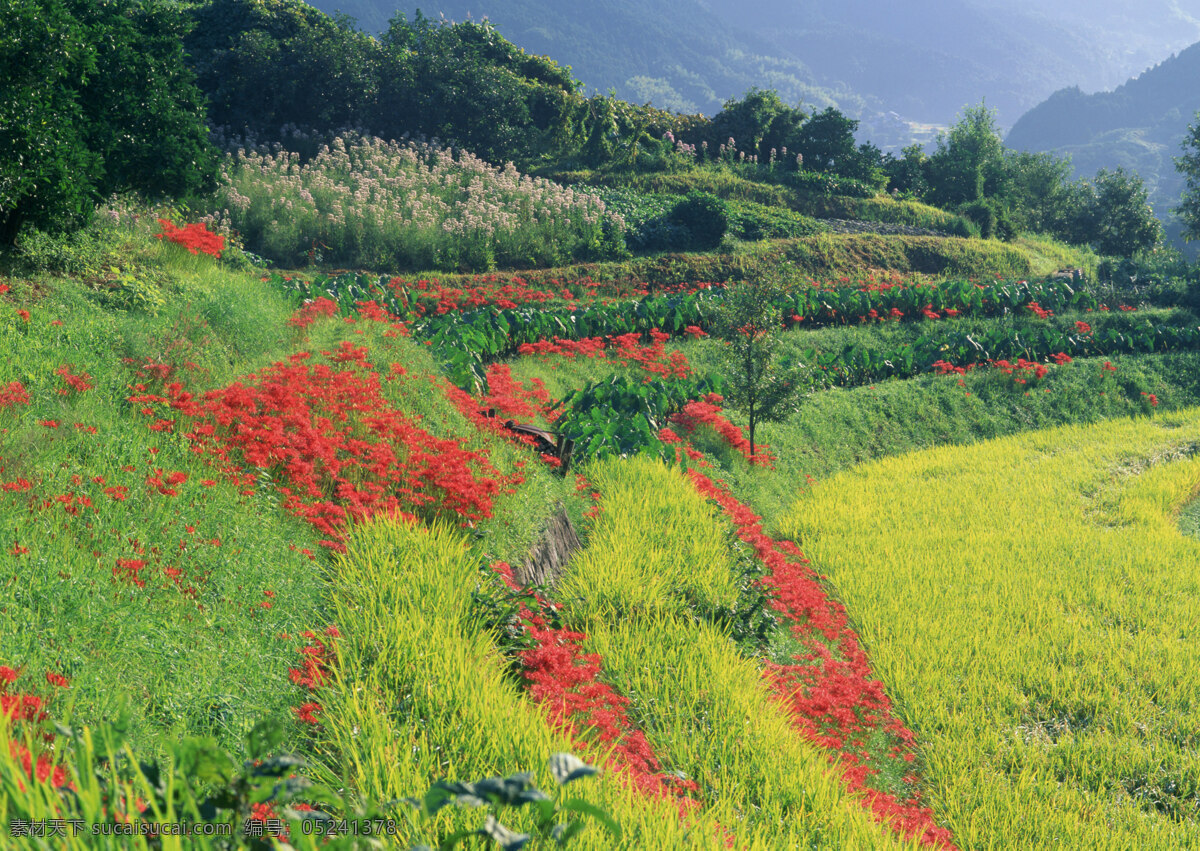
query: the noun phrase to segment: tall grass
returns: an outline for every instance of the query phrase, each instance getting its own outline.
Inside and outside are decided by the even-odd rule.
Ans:
[[[388,269],[490,270],[498,266],[545,266],[574,260],[595,260],[620,254],[621,223],[596,196],[519,173],[511,163],[500,168],[467,153],[416,142],[403,144],[351,135],[336,138],[308,162],[288,150],[237,152],[224,162],[216,203],[231,226],[241,232],[249,248],[281,264],[296,265],[308,262]]]

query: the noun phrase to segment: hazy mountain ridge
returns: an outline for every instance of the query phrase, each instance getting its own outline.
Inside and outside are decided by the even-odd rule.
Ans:
[[[1005,142],[1020,150],[1047,151],[1070,156],[1077,176],[1090,176],[1101,168],[1124,167],[1135,171],[1145,179],[1156,211],[1172,236],[1180,229],[1172,220],[1170,208],[1177,203],[1185,184],[1173,165],[1188,127],[1200,106],[1200,89],[1194,84],[1200,77],[1200,42],[1109,91],[1086,94],[1077,87],[1060,90],[1023,116],[1013,127]]]
[[[1200,1],[1188,0],[1195,10],[1176,0],[1150,0],[1134,9],[1113,1],[1060,3],[1048,9],[1030,0],[913,0],[902,5],[875,0],[845,0],[836,4],[814,0],[766,0],[749,6],[733,0],[686,0],[682,2],[611,0],[579,5],[543,0],[438,0],[419,4],[425,14],[458,20],[488,17],[508,40],[570,67],[592,92],[614,89],[619,97],[679,111],[715,113],[726,99],[740,97],[752,86],[776,88],[785,101],[819,109],[831,104],[863,121],[862,134],[885,147],[911,139],[913,129],[887,113],[897,113],[909,122],[949,125],[963,107],[986,99],[1004,128],[1057,89],[1073,85],[1089,91],[1111,87],[1200,38]],[[312,4],[327,12],[345,11],[369,31],[381,31],[398,9],[411,16],[416,6],[404,6],[400,0],[317,0]]]
[[[474,0],[440,0],[419,5],[426,16],[459,20],[488,18],[507,39],[535,54],[547,55],[573,71],[589,92],[614,89],[620,98],[683,112],[716,113],[729,97],[739,97],[752,86],[773,87],[789,103],[801,102],[818,107],[835,105],[852,115],[860,115],[867,105],[847,88],[824,85],[801,59],[778,52],[766,39],[730,26],[700,0],[672,3],[665,0],[653,0],[636,6],[623,0],[599,0],[583,9],[537,0],[507,0],[503,3]],[[342,11],[356,18],[363,29],[381,32],[395,12],[395,0],[320,0],[311,5],[330,13]],[[400,9],[411,18],[416,7]]]

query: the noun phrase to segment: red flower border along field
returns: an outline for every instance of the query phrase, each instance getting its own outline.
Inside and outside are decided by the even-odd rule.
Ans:
[[[972,634],[971,620],[1003,598],[1026,645],[1036,623],[1082,648],[1100,640],[1087,624],[1132,623],[1138,597],[1112,597],[1075,578],[1043,586],[1044,603],[1021,609],[1007,596],[1002,547],[1029,538],[1039,512],[1060,513],[1068,562],[1100,539],[1099,565],[1136,533],[1158,542],[1137,563],[1148,600],[1197,582],[1186,570],[1195,547],[1169,519],[1197,490],[1194,368],[1200,328],[1187,310],[1103,302],[1090,289],[1052,280],[784,280],[764,308],[771,327],[736,322],[750,360],[736,361],[726,315],[742,292],[735,283],[609,284],[565,274],[542,285],[494,274],[443,286],[432,278],[258,275],[220,260],[228,245],[204,227],[161,222],[162,234],[131,228],[149,259],[114,285],[65,277],[0,284],[6,372],[0,374],[0,528],[4,535],[0,633],[0,802],[11,827],[75,819],[97,832],[57,838],[67,847],[94,847],[96,835],[171,846],[168,824],[208,825],[212,846],[353,847],[368,829],[403,847],[476,834],[507,848],[566,839],[582,847],[952,847],[1054,845],[1181,847],[1197,837],[1189,738],[1166,733],[1189,729],[1184,650],[1145,645],[1179,680],[1157,687],[1159,763],[1119,759],[1145,708],[1077,672],[1069,701],[1054,684],[1055,653],[1046,649],[1036,683],[1021,674],[996,629]],[[939,468],[934,447],[1006,436],[1005,450],[1018,466],[1002,482],[974,488],[979,531],[979,572],[957,577],[962,597],[936,585],[956,556],[929,534],[966,535],[958,486],[930,517],[915,503],[901,524],[884,496],[828,514],[814,507],[876,474],[863,460],[932,465],[944,482],[990,467],[977,459]],[[1110,638],[1132,684],[1148,676],[1136,636],[1191,629],[1167,606],[1162,617]],[[786,378],[786,408],[738,389],[737,371],[757,359]],[[1038,466],[1065,453],[1086,477],[1042,479]],[[924,555],[888,574],[861,564],[889,563],[922,535]],[[1058,425],[1093,422],[1079,449]],[[1040,506],[1022,526],[1004,520],[1013,505]],[[546,534],[565,525],[576,544],[547,544]],[[1004,814],[1037,811],[1039,826]],[[546,567],[547,546],[567,546]]]

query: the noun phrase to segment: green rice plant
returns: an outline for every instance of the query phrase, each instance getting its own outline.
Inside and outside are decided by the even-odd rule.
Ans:
[[[586,551],[575,558],[556,591],[565,604],[563,620],[586,633],[585,649],[599,654],[616,689],[633,699],[633,709],[659,759],[698,785],[702,812],[714,814],[738,845],[753,847],[884,848],[906,845],[875,824],[830,770],[825,754],[796,735],[785,712],[772,701],[756,661],[743,657],[725,628],[696,619],[700,609],[736,605],[738,579],[722,526],[714,521],[712,509],[679,471],[644,457],[594,464],[588,475],[604,495],[603,510]]]
[[[829,579],[851,611],[904,720],[921,741],[930,802],[964,847],[1174,849],[1200,843],[1197,688],[1195,596],[1199,590],[1200,543],[1180,533],[1174,515],[1200,486],[1200,409],[1034,432],[969,447],[948,447],[889,459],[846,471],[799,497],[783,526]]]
[[[360,797],[390,801],[441,780],[531,772],[538,789],[555,788],[545,764],[546,754],[571,749],[563,734],[553,731],[538,708],[523,697],[507,675],[492,636],[476,618],[472,591],[479,582],[477,564],[460,532],[445,527],[423,528],[387,518],[357,527],[335,567],[337,621],[344,637],[337,644],[336,682],[325,694],[323,721],[331,755]],[[625,847],[710,847],[717,828],[708,817],[684,824],[669,803],[644,797],[618,775],[607,773],[589,782],[588,800],[608,812],[620,826]],[[474,812],[446,807],[430,820],[401,830],[402,843],[433,837],[436,841],[479,826]],[[590,826],[571,843],[581,848],[612,847],[606,830]],[[517,811],[506,827],[521,832],[536,832],[536,813]]]

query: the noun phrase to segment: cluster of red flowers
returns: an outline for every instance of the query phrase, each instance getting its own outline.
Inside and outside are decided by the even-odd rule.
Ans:
[[[57,787],[70,786],[68,773],[63,765],[55,765],[51,757],[45,753],[39,754],[36,759],[25,743],[19,728],[26,725],[35,729],[49,718],[45,699],[33,693],[21,692],[9,693],[9,688],[20,676],[22,671],[0,664],[0,715],[8,718],[13,736],[8,743],[10,755],[21,764],[23,774],[31,780]],[[46,682],[57,688],[69,688],[69,682],[62,674],[49,670],[45,675]],[[42,737],[52,741],[53,735]]]
[[[363,320],[383,323],[391,326],[392,332],[385,332],[384,336],[394,337],[399,336],[411,336],[410,330],[406,322],[390,312],[373,300],[356,302],[358,316]]]
[[[327,643],[311,631],[305,631],[301,636],[310,642],[299,649],[301,664],[299,668],[289,668],[289,678],[291,682],[311,692],[315,692],[328,683],[331,676],[332,664],[336,654],[331,641],[341,636],[336,626],[328,626],[323,633],[331,642]],[[314,700],[309,700],[292,709],[301,722],[314,725],[318,723],[317,715],[323,711],[322,705]]]
[[[656,375],[665,378],[687,378],[691,373],[691,368],[684,353],[679,350],[666,355],[665,344],[671,337],[657,328],[649,332],[651,343],[643,345],[641,335],[635,332],[615,336],[582,338],[576,341],[557,337],[553,339],[521,344],[518,348],[519,355],[560,356],[573,360],[578,354],[590,358],[608,359],[610,353],[625,366],[636,365],[647,374],[647,380]],[[697,326],[690,326],[686,332],[694,337],[703,336],[705,332]]]
[[[544,356],[557,355],[573,360],[578,353],[588,358],[606,358],[606,337],[587,337],[575,340],[556,337],[552,340],[540,340],[533,343],[523,343],[518,346],[518,353],[523,356],[535,355]]]
[[[157,219],[163,231],[156,237],[160,239],[165,238],[174,243],[181,245],[193,254],[201,252],[219,259],[225,247],[225,239],[222,235],[210,232],[205,223],[197,223],[189,224],[182,228],[177,228],[171,221],[164,219]]]
[[[699,804],[687,794],[698,792],[697,783],[665,773],[644,734],[628,717],[626,709],[630,701],[600,679],[601,660],[598,654],[585,654],[580,644],[587,638],[583,633],[550,627],[541,615],[522,605],[520,613],[532,646],[518,655],[531,698],[545,707],[556,727],[572,737],[576,748],[609,753],[608,767],[628,778],[637,789],[650,796],[677,799],[682,816]],[[502,561],[492,567],[510,588],[517,588],[510,566]]]
[[[92,379],[91,375],[85,372],[81,373],[77,375],[72,373],[70,364],[64,364],[55,370],[55,374],[62,377],[67,386],[58,390],[60,395],[68,395],[71,390],[78,392],[82,392],[94,388],[94,385],[90,383]]]
[[[1053,312],[1043,308],[1036,302],[1030,302],[1026,307],[1034,314],[1043,319],[1047,319],[1053,316]]]
[[[1018,357],[1015,363],[1004,359],[990,360],[986,362],[1006,375],[1014,377],[1014,383],[1021,385],[1044,378],[1049,373],[1049,365],[1043,364]],[[932,365],[936,375],[962,375],[982,365],[981,363],[971,363],[964,366],[957,366],[944,360],[937,360]],[[1066,365],[1074,360],[1063,351],[1050,355],[1050,359],[1057,365]]]
[[[907,837],[919,837],[924,844],[953,849],[949,831],[934,824],[932,810],[923,806],[916,788],[904,799],[867,787],[868,778],[878,773],[866,743],[882,730],[894,743],[887,756],[908,763],[915,761],[913,733],[895,716],[882,684],[874,679],[864,651],[842,605],[829,597],[809,563],[791,541],[773,541],[762,529],[760,518],[701,472],[692,468],[687,473],[700,494],[717,502],[736,526],[738,536],[752,547],[769,572],[763,584],[774,593],[773,606],[787,619],[792,635],[810,652],[796,656],[797,665],[768,664],[766,672],[776,699],[786,706],[798,732],[810,741],[830,749],[830,759],[837,764],[850,789],[864,792],[865,800],[878,819],[885,820]],[[909,771],[904,781],[914,784],[918,777]]]
[[[303,351],[248,378],[207,394],[202,401],[192,400],[172,385],[168,405],[196,419],[188,436],[197,452],[208,451],[225,462],[225,471],[252,493],[257,477],[230,457],[235,449],[246,466],[275,471],[284,481],[285,507],[328,536],[323,545],[340,550],[340,539],[347,522],[380,513],[449,512],[471,521],[491,515],[492,499],[502,488],[486,458],[453,441],[435,438],[387,402],[366,348],[343,342],[336,351],[322,353],[333,365],[308,363],[311,354]]]
[[[469,283],[460,287],[443,286],[438,280],[422,280],[407,282],[400,278],[393,278],[390,282],[391,289],[405,307],[415,315],[435,314],[439,315],[487,306],[502,308],[514,308],[521,304],[542,303],[558,298],[572,301],[575,297],[572,291],[563,287],[557,291],[534,289],[522,278],[516,277],[506,281],[495,275],[475,276]]]
[[[1030,380],[1036,381],[1045,377],[1049,371],[1049,366],[1024,359],[1019,357],[1015,364],[1003,359],[990,361],[991,365],[1006,375],[1014,377],[1014,384],[1023,385]]]
[[[775,459],[769,452],[769,447],[764,444],[758,444],[756,453],[751,456],[750,443],[740,428],[729,421],[721,414],[722,410],[719,404],[724,399],[716,393],[710,393],[702,400],[687,401],[680,412],[671,417],[671,421],[681,427],[687,433],[691,435],[699,425],[709,425],[728,444],[739,452],[753,464],[771,466]]]
[[[940,375],[952,375],[950,374],[962,375],[978,366],[978,363],[971,363],[964,366],[957,366],[944,360],[938,360],[932,364],[935,374]]]
[[[306,328],[321,317],[332,317],[338,314],[338,306],[336,302],[324,297],[319,297],[305,303],[302,307],[295,312],[289,320],[289,324],[298,328]]]
[[[0,387],[0,410],[12,406],[30,404],[30,397],[21,382],[17,381],[13,381],[5,385]]]

